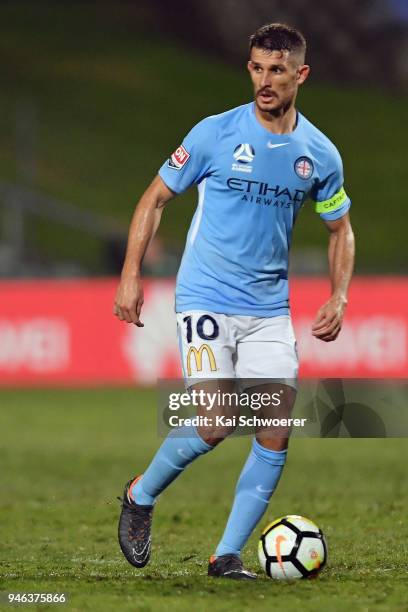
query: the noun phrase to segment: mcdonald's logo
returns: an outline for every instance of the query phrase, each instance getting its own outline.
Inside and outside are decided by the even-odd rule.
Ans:
[[[197,349],[194,347],[190,347],[187,356],[187,372],[188,376],[191,376],[191,358],[193,354],[194,356],[196,368],[195,367],[196,371],[202,371],[203,367],[203,355],[204,351],[206,352],[208,359],[211,371],[216,371],[217,367],[215,357],[212,350],[208,344],[203,344]]]

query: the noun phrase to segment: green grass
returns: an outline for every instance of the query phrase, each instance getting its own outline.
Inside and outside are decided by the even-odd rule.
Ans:
[[[252,95],[246,68],[227,64],[223,59],[211,59],[183,46],[159,29],[150,14],[136,3],[109,8],[109,3],[19,3],[5,2],[0,6],[0,66],[3,82],[0,94],[0,179],[21,178],[16,160],[15,126],[16,108],[32,107],[37,115],[36,170],[34,185],[47,193],[87,208],[113,216],[126,227],[136,201],[168,155],[197,121],[204,117],[249,101]],[[313,76],[299,95],[299,108],[336,143],[344,158],[347,190],[353,198],[352,218],[358,239],[357,271],[402,272],[405,264],[403,248],[406,233],[403,223],[394,223],[405,216],[405,143],[407,138],[406,99],[361,87],[348,87],[335,82],[331,86],[317,83]],[[32,252],[39,258],[70,259],[75,243],[75,256],[95,272],[107,273],[100,242],[73,230],[67,230],[44,221],[31,221],[28,229]],[[196,192],[192,190],[167,207],[160,232],[169,247],[181,248],[196,204]],[[293,248],[326,248],[327,233],[310,206],[301,214],[296,232]]]
[[[155,392],[129,389],[104,389],[100,390],[36,390],[0,392],[1,529],[0,566],[2,591],[66,592],[70,595],[69,610],[298,610],[406,610],[408,597],[407,534],[406,510],[408,499],[406,476],[408,449],[406,440],[337,440],[293,439],[283,478],[262,524],[285,513],[301,513],[315,520],[326,533],[330,550],[329,564],[318,580],[286,585],[261,577],[255,584],[213,581],[206,577],[206,563],[222,532],[229,510],[236,480],[248,451],[249,439],[233,438],[189,468],[162,496],[155,511],[153,559],[140,573],[127,564],[119,550],[116,534],[119,504],[116,498],[127,478],[145,467],[160,441],[156,434]],[[257,570],[256,532],[245,549],[244,558],[250,568]]]

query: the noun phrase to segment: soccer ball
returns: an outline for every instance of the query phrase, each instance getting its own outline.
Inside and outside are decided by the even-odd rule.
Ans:
[[[296,515],[289,515],[275,520],[266,527],[261,535],[258,548],[258,553],[260,564],[269,577],[280,580],[292,580],[300,578],[313,578],[321,571],[327,560],[327,545],[322,531],[310,520],[304,517]]]

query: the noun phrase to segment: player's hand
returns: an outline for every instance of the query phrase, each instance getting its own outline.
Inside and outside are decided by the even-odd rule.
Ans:
[[[141,310],[144,300],[142,283],[140,278],[132,276],[133,277],[122,277],[121,281],[117,290],[113,310],[113,314],[118,317],[121,321],[125,321],[129,323],[133,323],[139,327],[144,327],[143,323],[140,319]]]
[[[347,303],[345,299],[342,296],[341,298],[332,296],[319,310],[312,326],[312,335],[321,340],[327,342],[334,341],[338,336],[342,326],[345,307]]]

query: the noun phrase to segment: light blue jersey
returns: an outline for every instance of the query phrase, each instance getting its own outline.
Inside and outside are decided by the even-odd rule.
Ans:
[[[324,220],[335,220],[344,215],[351,205],[343,187],[342,162],[338,151],[328,138],[299,113],[295,130],[289,134],[275,135],[262,126],[255,116],[254,103],[250,103],[221,114],[204,119],[191,130],[181,145],[161,167],[159,174],[168,187],[176,193],[181,193],[194,183],[198,185],[198,205],[189,230],[185,249],[177,279],[176,294],[176,311],[205,310],[226,314],[266,317],[287,314],[289,310],[288,293],[288,257],[294,223],[301,207],[309,197],[315,202],[315,209]]]

